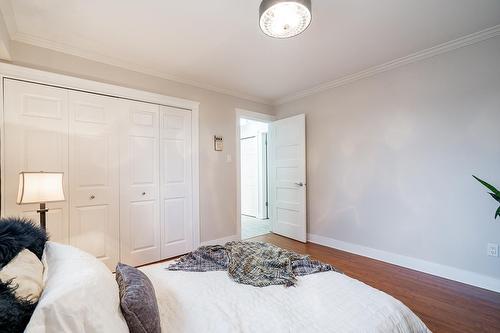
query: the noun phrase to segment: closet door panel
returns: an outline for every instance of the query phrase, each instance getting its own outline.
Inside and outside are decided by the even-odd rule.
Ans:
[[[55,207],[55,203],[48,203],[47,206],[49,210],[46,214],[46,225],[50,240],[56,242],[65,244],[69,244],[69,232],[68,209],[66,208]],[[39,213],[36,211],[39,209],[39,205],[28,205],[34,208],[21,207],[22,211],[15,215],[19,215],[23,217],[31,220],[39,224]],[[9,214],[6,216],[15,216],[13,214]],[[63,204],[64,206],[67,204]]]
[[[185,251],[190,251],[185,248],[186,234],[185,223],[181,223],[186,221],[185,210],[185,198],[171,198],[164,200],[164,211],[166,215],[165,218],[165,236],[164,243],[167,248],[175,249],[170,255],[167,250],[165,257],[171,256],[175,256],[174,252],[177,251],[181,254]]]
[[[105,205],[92,205],[77,207],[74,216],[79,220],[71,222],[77,224],[79,233],[81,237],[77,238],[75,245],[87,252],[92,254],[97,258],[103,261],[107,264],[110,264],[109,261],[114,260],[113,255],[108,248],[107,243],[107,234],[110,226],[108,205],[104,204]],[[115,269],[111,265],[109,269]]]
[[[69,96],[70,133],[69,148],[70,192],[70,243],[75,246],[94,255],[113,270],[119,259],[119,134],[118,115],[120,111],[120,100],[113,98],[87,93],[70,91]]]
[[[121,196],[120,200],[121,240],[121,261],[133,265],[139,265],[160,260],[161,256],[159,192],[159,106],[140,102],[124,101],[121,135],[121,167],[120,172]]]
[[[4,205],[2,211],[3,216],[23,216],[39,223],[38,204],[33,204],[18,206],[16,202],[18,186],[19,172],[24,171],[41,171],[64,172],[64,191],[67,198],[68,194],[68,111],[67,107],[68,95],[66,90],[38,84],[8,79],[4,79],[4,172],[5,196],[3,200]],[[47,228],[51,240],[62,243],[68,243],[69,230],[68,201],[62,202],[48,203]]]
[[[160,164],[161,172],[160,180],[161,186],[161,209],[162,231],[162,258],[167,258],[186,253],[193,249],[192,202],[191,138],[191,112],[163,106],[160,109],[160,144],[161,160]]]

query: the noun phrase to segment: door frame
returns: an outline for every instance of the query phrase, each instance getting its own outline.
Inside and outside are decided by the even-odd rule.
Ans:
[[[253,120],[266,123],[270,123],[276,120],[276,117],[271,115],[237,108],[236,110],[236,132],[235,136],[236,140],[236,154],[235,158],[236,176],[236,186],[237,190],[236,197],[236,207],[237,239],[241,239],[241,158],[240,154],[241,150],[240,133],[240,121],[243,117],[243,119]]]
[[[24,81],[67,89],[97,94],[107,96],[179,108],[191,112],[192,154],[192,181],[193,205],[192,210],[193,232],[193,248],[196,249],[200,244],[199,188],[199,102],[125,87],[54,73],[6,63],[0,63],[0,162],[1,168],[0,173],[0,215],[4,215],[4,182],[1,180],[5,179],[4,169],[4,133],[3,129],[4,123],[4,98],[3,93],[4,89],[3,85],[4,79],[11,79]]]

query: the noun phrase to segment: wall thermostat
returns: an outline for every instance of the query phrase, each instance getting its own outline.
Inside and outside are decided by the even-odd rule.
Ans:
[[[217,151],[223,151],[223,138],[224,137],[215,135],[214,138],[214,150]]]

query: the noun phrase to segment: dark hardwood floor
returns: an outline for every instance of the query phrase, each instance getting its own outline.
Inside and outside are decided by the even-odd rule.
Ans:
[[[434,332],[500,332],[500,294],[446,279],[342,251],[311,243],[304,244],[290,239],[273,234],[252,238],[251,240],[268,242],[289,250],[309,255],[313,258],[333,265],[349,276],[387,293],[401,301],[420,317],[424,321],[428,328]]]

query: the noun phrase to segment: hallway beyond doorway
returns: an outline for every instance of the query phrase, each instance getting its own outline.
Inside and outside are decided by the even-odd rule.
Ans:
[[[241,238],[246,239],[262,235],[268,234],[270,231],[270,219],[259,219],[245,215],[241,215]]]

